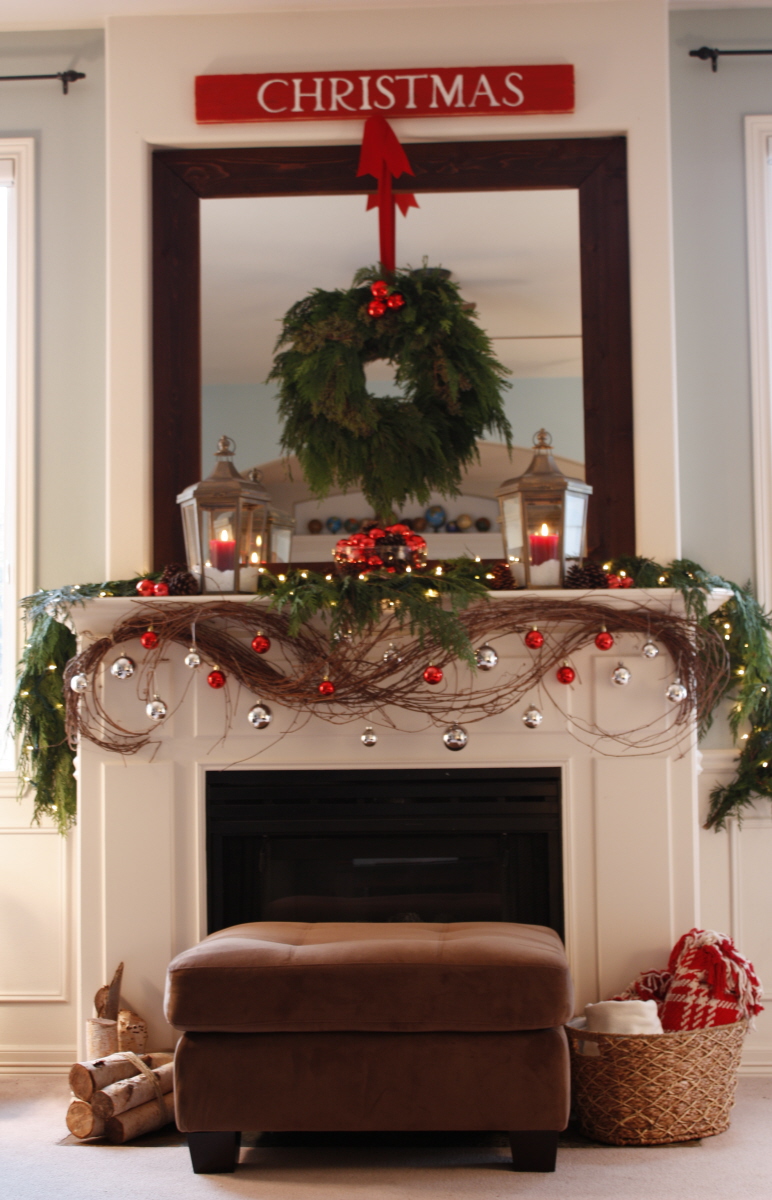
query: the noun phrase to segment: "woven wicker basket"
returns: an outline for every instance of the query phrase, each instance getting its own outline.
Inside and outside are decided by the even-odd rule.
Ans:
[[[571,1053],[573,1107],[583,1133],[597,1141],[618,1145],[647,1145],[685,1141],[721,1133],[728,1128],[735,1097],[738,1070],[747,1022],[729,1025],[654,1035],[612,1035],[566,1027]]]

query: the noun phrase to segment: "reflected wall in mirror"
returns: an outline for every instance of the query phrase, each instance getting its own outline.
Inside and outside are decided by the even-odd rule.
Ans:
[[[513,370],[507,405],[516,444],[527,447],[541,424],[551,429],[565,471],[587,478],[595,489],[590,524],[590,553],[604,556],[634,548],[629,295],[624,138],[527,142],[421,143],[408,146],[420,208],[398,222],[398,262],[419,267],[423,259],[449,267],[493,342],[498,357]],[[354,271],[377,257],[376,213],[365,211],[366,181],[356,178],[357,146],[225,150],[158,151],[154,156],[154,466],[156,562],[180,556],[175,493],[209,470],[211,448],[224,431],[237,439],[239,468],[268,463],[265,484],[282,508],[303,498],[297,490],[287,493],[277,457],[280,432],[273,389],[265,385],[282,314],[313,287],[348,287]],[[508,460],[504,446],[481,444],[481,464],[467,475],[465,493],[491,497],[499,483],[527,466],[528,450]],[[390,373],[375,363],[368,373],[373,389],[390,393]]]
[[[475,304],[477,321],[493,340],[496,356],[512,373],[505,402],[516,445],[530,447],[535,430],[546,425],[561,456],[584,465],[578,193],[575,189],[548,191],[423,194],[419,206],[398,224],[399,263],[419,267],[425,256],[430,264],[451,268],[465,300]],[[374,261],[377,244],[377,212],[366,212],[362,197],[327,196],[204,200],[201,211],[202,338],[202,470],[208,466],[210,450],[226,426],[239,445],[239,461],[250,466],[278,457],[280,432],[275,386],[265,382],[272,365],[275,343],[284,311],[314,288],[348,288],[356,269]],[[366,372],[374,391],[397,395],[387,363],[375,363]]]

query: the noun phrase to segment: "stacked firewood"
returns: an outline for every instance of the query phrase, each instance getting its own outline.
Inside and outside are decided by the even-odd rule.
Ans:
[[[70,1071],[69,1082],[74,1095],[67,1112],[66,1120],[68,1131],[80,1139],[105,1137],[112,1143],[119,1144],[156,1130],[174,1120],[173,1069],[173,1055],[167,1052],[149,1053],[138,1056],[131,1053],[119,1052],[102,1059],[74,1064]]]
[[[158,1129],[174,1120],[173,1055],[167,1052],[145,1053],[148,1026],[135,1012],[121,1008],[121,987],[124,965],[120,963],[110,984],[99,988],[94,1000],[96,1016],[86,1021],[86,1041],[88,1061],[75,1063],[70,1070],[69,1081],[74,1097],[69,1106],[66,1117],[67,1129],[79,1139],[103,1137],[114,1143],[122,1143]]]

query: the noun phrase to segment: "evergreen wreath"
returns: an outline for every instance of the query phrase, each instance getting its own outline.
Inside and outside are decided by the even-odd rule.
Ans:
[[[380,520],[389,521],[409,498],[425,504],[433,490],[445,496],[459,495],[463,470],[478,458],[477,441],[487,430],[511,445],[511,429],[501,400],[507,369],[494,356],[489,338],[474,319],[446,270],[425,267],[385,273],[372,267],[358,271],[350,290],[315,290],[286,312],[270,379],[279,383],[279,413],[284,422],[281,447],[299,460],[307,484],[318,497],[334,488],[360,487]],[[401,397],[377,397],[367,390],[365,365],[380,359],[392,362]],[[373,309],[373,285],[387,284],[386,301]]]

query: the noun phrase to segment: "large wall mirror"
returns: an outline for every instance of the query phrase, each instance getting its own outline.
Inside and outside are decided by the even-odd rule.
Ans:
[[[481,463],[470,471],[464,491],[491,499],[499,482],[525,468],[532,435],[542,425],[551,430],[563,470],[587,478],[594,488],[589,535],[589,553],[605,557],[634,547],[629,295],[624,138],[511,142],[415,144],[408,148],[417,177],[404,185],[417,193],[420,207],[398,224],[398,262],[418,267],[423,260],[450,267],[500,358],[512,372],[506,400],[516,446],[511,462],[503,445],[481,443]],[[261,465],[274,501],[285,508],[308,497],[296,475],[290,485],[281,464],[274,389],[266,383],[282,313],[313,287],[348,287],[355,269],[376,259],[377,214],[365,212],[364,196],[373,180],[356,178],[357,146],[285,149],[158,151],[154,156],[154,540],[157,565],[182,555],[176,492],[208,472],[217,437],[226,432],[237,440],[239,468]],[[393,392],[388,367],[377,363],[368,377],[374,390]]]

